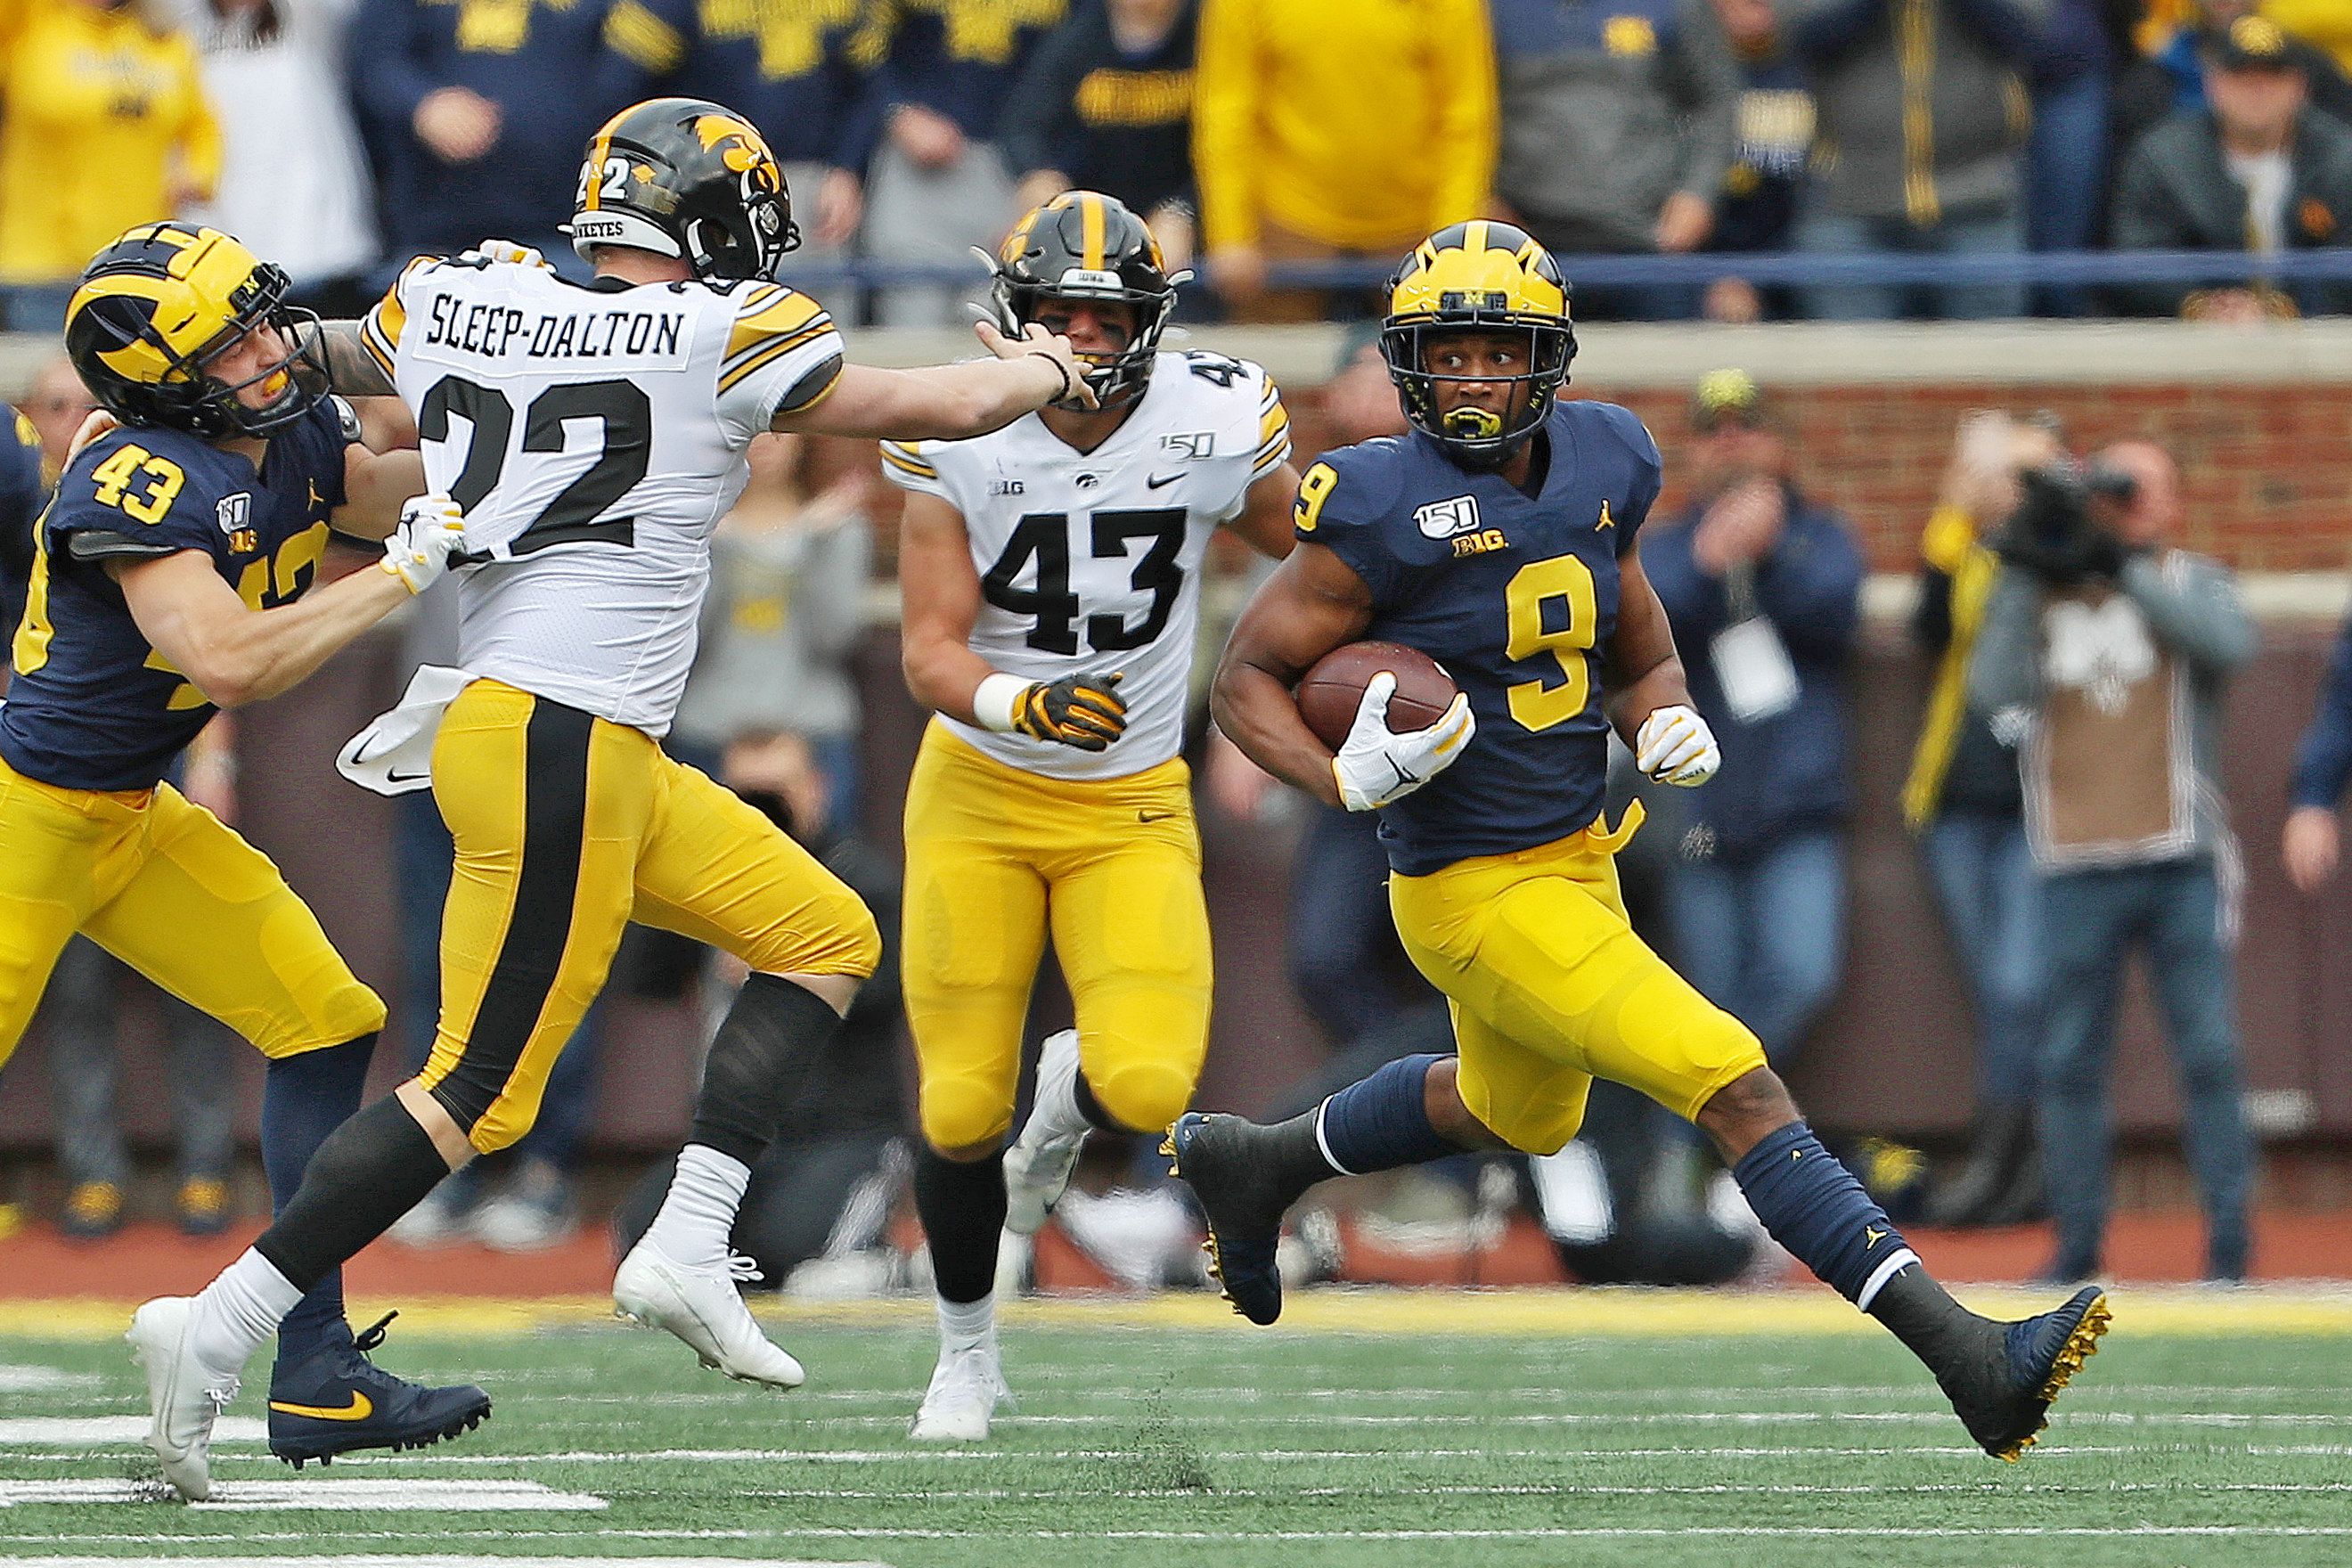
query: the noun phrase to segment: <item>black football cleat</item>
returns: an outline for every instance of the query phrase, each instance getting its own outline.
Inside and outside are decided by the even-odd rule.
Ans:
[[[1948,1370],[1938,1370],[1937,1378],[1972,1436],[1994,1458],[2015,1463],[2045,1426],[2051,1405],[2097,1348],[2097,1340],[2108,1331],[2112,1315],[2104,1292],[2095,1286],[2084,1288],[2058,1309],[2014,1323],[1979,1320],[1985,1331],[1979,1342],[1957,1357]]]
[[[364,1448],[412,1449],[457,1436],[480,1424],[491,1413],[488,1394],[475,1385],[432,1387],[402,1379],[371,1363],[366,1354],[382,1343],[393,1312],[354,1338],[346,1325],[338,1325],[318,1348],[296,1362],[279,1361],[273,1371],[268,1400],[268,1446],[272,1454],[299,1468],[310,1459],[328,1464],[336,1455]]]
[[[1174,1163],[1173,1173],[1191,1184],[1207,1222],[1211,1273],[1235,1310],[1259,1325],[1277,1321],[1282,1308],[1282,1283],[1276,1262],[1282,1216],[1295,1194],[1283,1190],[1274,1162],[1256,1144],[1265,1130],[1238,1116],[1189,1112],[1175,1121],[1160,1149]]]

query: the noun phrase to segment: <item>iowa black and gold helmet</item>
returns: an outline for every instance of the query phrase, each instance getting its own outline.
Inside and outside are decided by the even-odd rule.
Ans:
[[[1566,378],[1576,347],[1566,285],[1553,258],[1541,245],[1516,226],[1475,219],[1437,231],[1408,256],[1390,280],[1381,347],[1409,421],[1439,441],[1465,468],[1493,468],[1505,463],[1543,422]],[[1426,350],[1432,340],[1452,331],[1526,331],[1529,342],[1526,371],[1512,376],[1479,375],[1479,382],[1524,384],[1528,395],[1511,418],[1481,408],[1440,409],[1437,390],[1448,378],[1427,369]]]
[[[1118,354],[1079,353],[1088,384],[1104,408],[1132,401],[1144,391],[1183,273],[1170,275],[1158,242],[1139,216],[1113,197],[1086,190],[1061,193],[1024,216],[1006,237],[994,262],[993,306],[999,328],[1017,339],[1045,300],[1055,299],[1126,302],[1135,310],[1136,332],[1127,348]]]
[[[625,246],[682,258],[699,279],[772,279],[782,258],[801,243],[783,173],[760,132],[744,118],[716,103],[682,97],[645,100],[612,117],[590,140],[568,233],[583,258],[598,245]]]
[[[64,337],[68,358],[96,401],[125,425],[167,426],[208,438],[234,434],[265,435],[305,415],[327,391],[327,372],[308,346],[315,340],[316,315],[287,306],[289,276],[219,230],[158,222],[133,228],[97,253],[68,303]],[[276,328],[286,342],[286,354],[237,384],[223,383],[206,369],[223,352],[262,325]],[[247,407],[238,395],[257,384],[271,395],[262,408]]]

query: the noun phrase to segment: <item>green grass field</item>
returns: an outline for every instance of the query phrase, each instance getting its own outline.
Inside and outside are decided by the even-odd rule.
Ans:
[[[1874,1331],[1850,1331],[1835,1300],[1609,1295],[1373,1298],[1300,1316],[1313,1326],[1265,1332],[1213,1318],[1207,1305],[1024,1308],[1006,1324],[1006,1364],[1022,1405],[984,1449],[914,1450],[903,1433],[931,1361],[927,1312],[900,1305],[775,1326],[812,1369],[812,1385],[790,1397],[758,1394],[699,1371],[669,1339],[568,1316],[517,1332],[478,1311],[404,1319],[384,1355],[398,1370],[485,1384],[498,1399],[491,1423],[455,1445],[292,1474],[247,1437],[221,1444],[214,1507],[131,1498],[144,1476],[142,1385],[120,1343],[97,1337],[112,1308],[48,1317],[22,1305],[0,1321],[0,1555],[282,1558],[391,1554],[855,1561],[920,1568],[971,1564],[1296,1565],[1638,1563],[1653,1567],[1803,1563],[2310,1564],[2352,1561],[2352,1307],[2336,1299],[2116,1297],[2117,1326],[2024,1463],[2004,1467],[1969,1448],[1937,1393],[1895,1344]],[[304,1506],[303,1489],[348,1505],[353,1482],[374,1503],[342,1511]],[[250,1424],[263,1407],[252,1385],[229,1414]],[[57,1422],[113,1418],[93,1436]]]

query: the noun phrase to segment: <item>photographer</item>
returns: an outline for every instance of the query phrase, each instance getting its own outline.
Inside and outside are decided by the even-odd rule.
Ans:
[[[2106,1216],[2113,1134],[2105,1080],[2123,962],[2133,944],[2144,946],[2185,1104],[2183,1142],[2209,1220],[2207,1278],[2237,1280],[2246,1271],[2252,1148],[2242,1111],[2233,967],[2238,861],[2218,783],[2226,679],[2253,652],[2256,633],[2223,566],[2166,544],[2184,515],[2177,468],[2159,447],[2131,440],[2103,450],[2086,476],[2058,463],[2022,475],[2023,500],[1992,544],[2001,563],[1969,671],[1969,701],[1999,728],[2022,732],[2025,821],[2041,882],[2048,985],[2040,1123],[2059,1247],[2044,1278],[2074,1281],[2097,1271]]]

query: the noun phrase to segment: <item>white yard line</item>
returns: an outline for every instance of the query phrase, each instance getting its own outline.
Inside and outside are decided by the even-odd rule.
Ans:
[[[0,1417],[0,1446],[19,1445],[28,1447],[81,1447],[141,1442],[150,1427],[145,1416],[105,1416],[101,1417]],[[259,1443],[267,1440],[267,1422],[260,1418],[223,1416],[215,1423],[215,1444]]]
[[[587,1494],[561,1492],[530,1480],[395,1479],[323,1479],[262,1481],[222,1479],[210,1500],[194,1506],[198,1513],[283,1510],[438,1512],[587,1512],[605,1510],[605,1500]],[[172,1496],[159,1482],[106,1479],[0,1480],[0,1508],[32,1505],[152,1505]]]
[[[0,1394],[21,1394],[86,1390],[96,1386],[102,1381],[94,1374],[66,1372],[50,1366],[0,1363]]]
[[[200,1560],[211,1568],[742,1568],[744,1558],[676,1558],[466,1556],[437,1554],[234,1557],[207,1556]],[[126,1559],[120,1557],[52,1557],[16,1559],[17,1568],[123,1568]],[[880,1563],[763,1559],[767,1568],[888,1568]]]

